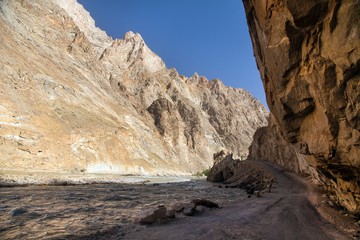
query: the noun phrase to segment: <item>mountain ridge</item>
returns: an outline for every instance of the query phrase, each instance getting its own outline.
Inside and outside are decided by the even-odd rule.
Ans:
[[[87,12],[75,1],[13,1],[3,0],[0,6],[0,28],[3,33],[0,37],[1,42],[0,47],[1,84],[0,126],[0,166],[1,170],[42,171],[63,171],[74,172],[165,175],[176,175],[191,174],[212,166],[212,154],[223,149],[233,152],[235,156],[246,157],[253,133],[258,127],[266,125],[268,113],[261,103],[244,90],[226,87],[217,80],[210,81],[196,74],[189,78],[182,76],[174,69],[167,69],[165,63],[147,47],[140,35],[130,32],[124,35],[124,39],[113,40],[97,28]],[[70,15],[76,15],[76,22]]]

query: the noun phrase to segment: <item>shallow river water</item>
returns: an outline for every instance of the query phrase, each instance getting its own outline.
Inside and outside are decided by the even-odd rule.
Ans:
[[[156,209],[158,205],[164,205],[168,207],[176,203],[186,203],[196,198],[204,198],[216,202],[221,206],[247,198],[246,194],[240,189],[219,188],[218,185],[209,183],[204,180],[193,180],[185,182],[155,183],[151,182],[130,184],[118,183],[57,186],[39,185],[4,187],[0,187],[0,239],[81,239],[98,238],[102,236],[106,236],[108,232],[116,232],[118,236],[125,236],[129,233],[141,230],[144,226],[137,224],[136,220],[141,212],[148,209]]]

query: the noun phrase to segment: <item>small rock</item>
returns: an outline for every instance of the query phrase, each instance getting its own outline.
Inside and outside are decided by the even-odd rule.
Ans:
[[[199,205],[204,206],[210,208],[219,208],[219,205],[218,204],[208,200],[204,199],[194,199],[190,202],[195,204],[195,207]]]
[[[196,206],[195,203],[190,203],[186,205],[183,211],[184,215],[188,216],[192,216],[194,215]]]
[[[13,217],[15,217],[23,214],[27,212],[27,210],[25,208],[21,207],[19,208],[15,208],[10,211],[10,215]]]
[[[156,222],[162,222],[161,220],[167,219],[166,212],[167,214],[167,210],[166,207],[161,207],[151,212],[146,212],[143,217],[140,218],[139,222],[142,224],[152,224]]]
[[[196,211],[197,212],[202,212],[206,209],[204,208],[206,207],[199,205],[198,206],[197,205],[195,209]]]
[[[166,217],[169,218],[173,218],[171,219],[175,218],[175,210],[168,210],[166,213]]]
[[[186,203],[174,203],[171,208],[171,210],[173,210],[177,213],[182,212],[184,209],[186,205]]]

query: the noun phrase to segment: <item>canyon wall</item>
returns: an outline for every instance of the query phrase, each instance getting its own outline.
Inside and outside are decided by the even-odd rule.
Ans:
[[[259,127],[266,125],[268,112],[257,100],[244,90],[224,86],[220,80],[209,80],[196,74],[191,77],[182,76],[174,69],[168,69],[162,59],[148,48],[140,34],[129,32],[121,39],[112,39],[96,26],[94,21],[81,5],[74,0],[34,0],[24,1],[0,0],[0,171],[34,171],[86,173],[104,173],[166,175],[191,174],[208,168],[213,162],[213,153],[223,149],[233,152],[236,156],[245,158],[254,132]]]
[[[260,71],[266,93],[268,106],[272,115],[268,129],[259,130],[256,136],[258,140],[254,142],[251,157],[256,158],[258,153],[261,157],[267,157],[258,146],[260,138],[265,138],[266,146],[271,148],[268,152],[268,160],[279,163],[291,170],[311,174],[315,180],[320,181],[339,203],[351,211],[360,212],[360,71],[360,2],[351,0],[338,1],[334,0],[305,1],[281,0],[243,0],[257,64]],[[279,141],[282,146],[285,140],[289,145],[287,155],[273,154],[276,144],[268,144],[272,141]]]

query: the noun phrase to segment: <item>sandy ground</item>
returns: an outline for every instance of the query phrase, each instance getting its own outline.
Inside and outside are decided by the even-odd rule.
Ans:
[[[280,170],[264,163],[264,166],[276,176],[277,180],[276,188],[270,193],[266,194],[261,197],[254,197],[241,201],[236,202],[219,210],[214,210],[198,216],[179,220],[167,225],[161,225],[145,228],[133,233],[126,235],[124,239],[180,239],[215,239],[266,239],[270,240],[289,239],[312,239],[316,240],[329,239],[359,239],[357,235],[360,229],[355,224],[355,220],[345,216],[341,216],[338,212],[325,206],[321,201],[322,198],[320,190],[314,185],[295,175]],[[330,220],[334,220],[335,225],[325,220],[319,213],[319,211]]]
[[[327,206],[327,201],[322,192],[316,186],[297,176],[272,167],[266,163],[261,163],[277,178],[277,182],[271,192],[258,197],[253,196],[249,197],[242,189],[230,188],[219,188],[217,184],[213,184],[203,181],[194,181],[178,183],[144,184],[101,184],[62,186],[46,186],[6,187],[0,188],[0,239],[144,239],[148,240],[155,239],[207,239],[310,239],[359,239],[354,236],[360,232],[353,216],[347,215]],[[221,209],[212,209],[204,208],[195,215],[190,217],[180,214],[165,224],[141,225],[135,221],[145,209],[156,209],[158,205],[170,206],[175,203],[186,203],[195,198],[204,198],[219,203]],[[20,210],[19,214],[14,214],[14,210]]]

